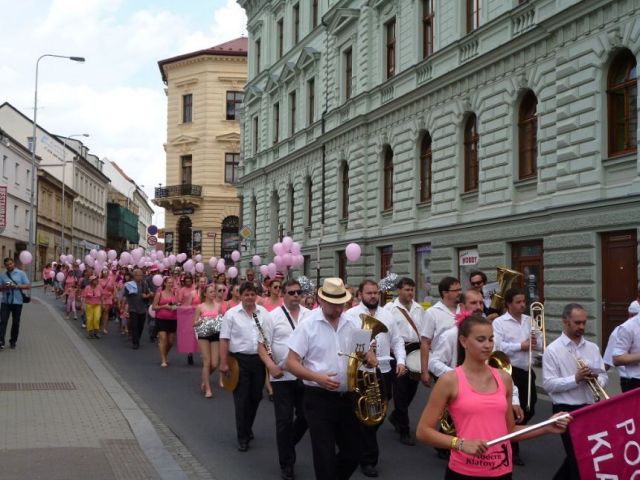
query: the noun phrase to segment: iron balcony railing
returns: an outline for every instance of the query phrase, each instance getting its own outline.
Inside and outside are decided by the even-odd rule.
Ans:
[[[201,196],[202,192],[202,185],[186,184],[181,184],[179,185],[175,185],[160,187],[155,187],[155,198],[163,198],[179,196]]]

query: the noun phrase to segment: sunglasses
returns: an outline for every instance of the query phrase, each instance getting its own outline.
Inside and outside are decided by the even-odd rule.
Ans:
[[[301,294],[301,290],[291,290],[293,291],[288,291],[287,294],[290,295],[295,296],[299,296]]]
[[[275,289],[280,289],[280,286],[278,285],[273,285],[272,288]]]
[[[216,291],[219,293],[224,293],[225,291],[225,289],[220,289]]]

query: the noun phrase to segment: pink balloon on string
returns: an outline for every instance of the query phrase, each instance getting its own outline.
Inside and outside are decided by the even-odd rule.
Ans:
[[[62,272],[58,272],[55,277],[58,282],[63,282],[65,279],[65,274]]]
[[[199,254],[197,255],[196,255],[194,259],[195,259],[196,262],[201,262],[202,260],[202,256],[203,255]]]
[[[220,273],[224,273],[226,268],[225,265],[222,260],[219,260],[216,266],[216,270],[220,275]]]
[[[237,262],[240,260],[241,256],[240,252],[236,250],[234,250],[231,254],[231,260],[232,258],[233,262]]]
[[[348,244],[345,250],[345,254],[347,258],[350,262],[354,262],[358,260],[360,258],[361,254],[361,247],[356,243],[352,243]]]
[[[238,275],[238,269],[235,267],[233,266],[228,269],[227,274],[229,277],[230,278],[236,278]]]
[[[176,258],[178,262],[182,263],[183,261],[184,263],[187,258],[187,254],[185,253],[179,253]]]
[[[204,271],[204,264],[200,262],[198,262],[195,264],[195,268],[196,272],[201,273]]]
[[[258,255],[254,255],[252,258],[252,264],[256,267],[260,265],[261,263],[261,257]]]
[[[108,251],[107,256],[109,260],[115,260],[117,257],[117,253],[114,249]]]
[[[24,265],[27,265],[33,262],[33,258],[32,254],[28,251],[24,250],[20,252],[19,257],[20,262]]]
[[[177,257],[175,255],[171,254],[172,255],[169,255],[168,259],[170,266],[174,266],[177,260]]]
[[[217,263],[217,258],[215,257],[211,257],[208,263],[211,268],[215,268],[215,267]]]
[[[267,265],[261,265],[259,270],[262,276],[264,277],[268,276],[269,271]]]
[[[275,278],[277,272],[277,268],[275,263],[271,262],[273,263],[269,263],[268,268],[268,276],[271,278]]]
[[[85,271],[86,267],[84,263],[80,263],[79,265],[79,269],[81,272]]]
[[[276,268],[281,268],[283,265],[284,261],[282,256],[278,255],[276,255],[273,260],[274,265],[275,263]]]
[[[157,250],[156,253],[157,258],[159,259],[163,259],[164,257],[164,252],[161,250]]]
[[[95,249],[91,249],[89,253],[89,255],[95,259],[97,255],[97,250]]]
[[[294,265],[298,267],[303,265],[304,263],[304,256],[299,254],[294,256]]]
[[[104,250],[100,250],[97,254],[97,258],[102,262],[104,263],[107,258],[107,254]]]
[[[157,274],[152,277],[152,281],[153,283],[156,287],[160,287],[161,286],[163,282],[163,278],[161,275]]]
[[[293,242],[291,246],[290,251],[293,255],[299,255],[301,252],[301,245],[297,242]]]
[[[282,243],[278,242],[273,245],[272,249],[275,255],[280,255],[280,254],[282,247]]]
[[[53,270],[49,272],[49,278],[51,279],[55,278],[56,274],[57,273]]]
[[[293,239],[291,237],[287,236],[285,236],[282,241],[282,245],[284,249],[285,252],[289,252],[293,243]]]
[[[293,258],[291,254],[289,253],[285,253],[282,258],[283,258],[283,265],[286,266],[292,266],[293,264]]]

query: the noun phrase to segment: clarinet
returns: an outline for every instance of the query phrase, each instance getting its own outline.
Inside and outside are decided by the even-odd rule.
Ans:
[[[261,337],[268,355],[273,359],[273,355],[271,347],[267,340],[262,327],[260,323],[256,313],[254,312],[252,315],[255,322],[257,328]]]

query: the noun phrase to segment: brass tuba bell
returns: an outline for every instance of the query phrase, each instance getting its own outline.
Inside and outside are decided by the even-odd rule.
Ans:
[[[516,278],[523,275],[520,272],[503,267],[497,267],[497,274],[496,281],[500,288],[492,295],[490,307],[497,311],[501,311],[504,307],[504,297],[507,291],[512,285]]]

